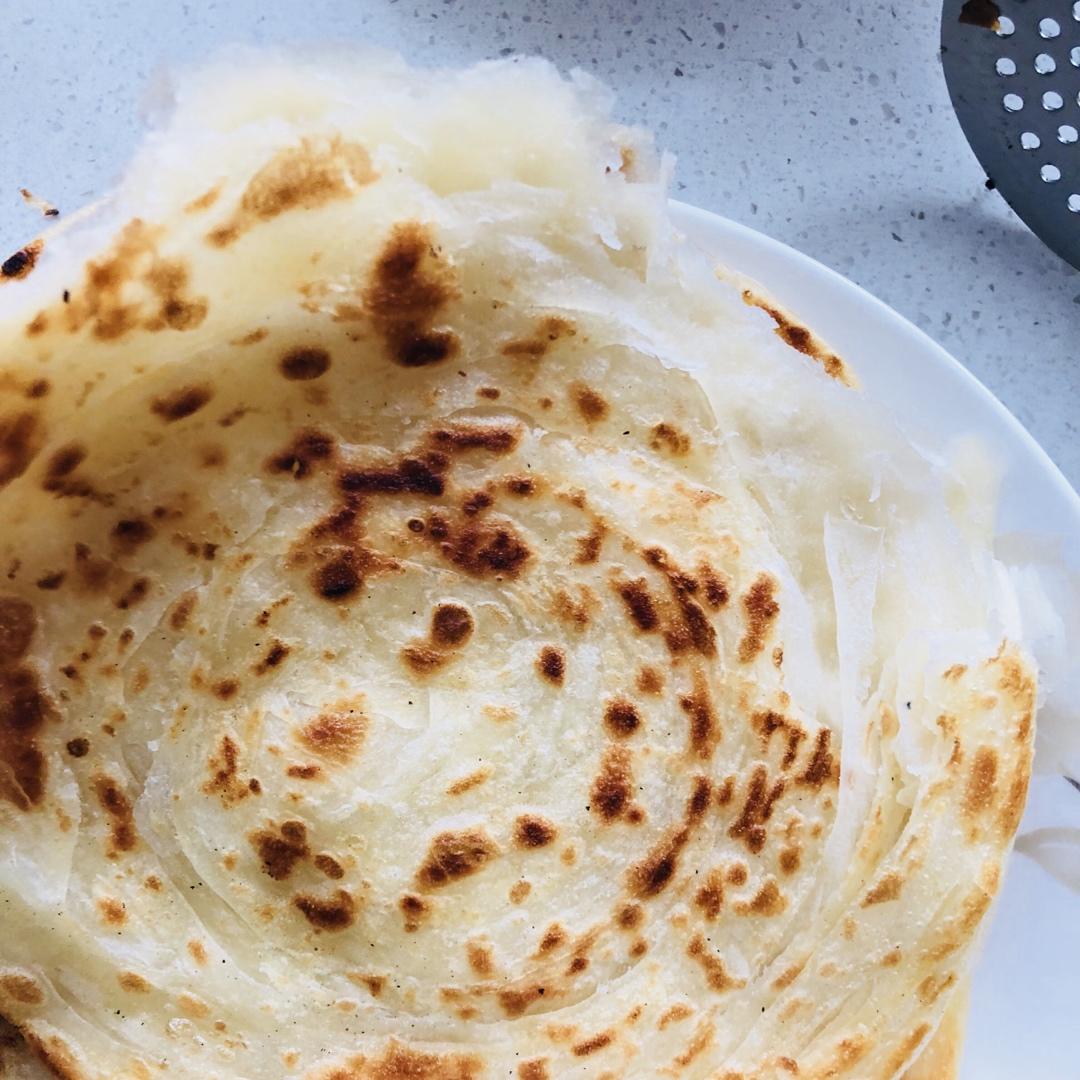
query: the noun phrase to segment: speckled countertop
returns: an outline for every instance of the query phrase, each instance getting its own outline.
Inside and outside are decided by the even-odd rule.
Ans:
[[[674,194],[784,240],[855,280],[926,330],[983,380],[1036,436],[1075,486],[1080,486],[1080,275],[1040,245],[985,182],[952,112],[938,59],[940,5],[808,0],[719,0],[690,4],[649,0],[468,2],[464,0],[320,0],[192,2],[51,0],[49,4],[0,5],[0,250],[14,249],[40,226],[17,192],[23,185],[69,210],[109,188],[139,138],[139,98],[159,67],[196,60],[222,43],[359,40],[398,49],[417,62],[460,63],[519,51],[544,54],[566,69],[578,65],[614,86],[622,119],[651,126],[679,162]]]

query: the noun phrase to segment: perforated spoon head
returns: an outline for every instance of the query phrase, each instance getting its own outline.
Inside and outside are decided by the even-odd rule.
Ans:
[[[941,38],[942,62],[951,99],[967,139],[992,183],[1022,220],[1057,254],[1080,270],[1080,0],[944,0]]]

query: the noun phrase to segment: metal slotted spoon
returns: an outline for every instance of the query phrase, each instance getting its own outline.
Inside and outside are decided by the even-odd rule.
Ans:
[[[1080,270],[1080,0],[945,0],[941,36],[942,60],[949,92],[966,137],[987,174],[989,186],[995,186],[1022,220],[1056,253]]]

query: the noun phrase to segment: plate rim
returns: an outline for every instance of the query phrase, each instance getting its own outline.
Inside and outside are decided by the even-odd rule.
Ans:
[[[1034,468],[1048,485],[1057,503],[1056,513],[1062,520],[1064,538],[1080,542],[1080,495],[1039,442],[1011,411],[976,375],[922,329],[865,288],[822,262],[765,233],[720,214],[676,199],[668,199],[675,225],[689,236],[694,236],[696,225],[708,234],[725,233],[756,246],[770,256],[793,264],[804,272],[812,274],[887,325],[892,333],[908,340],[913,347],[932,359],[942,375],[954,382],[1006,438],[1006,448],[1012,455],[1018,445],[1027,460],[1012,460],[1012,464],[1021,466],[1021,473]],[[813,329],[813,319],[806,319],[807,324]],[[860,374],[857,362],[854,366],[856,374]],[[768,290],[770,282],[761,282]]]

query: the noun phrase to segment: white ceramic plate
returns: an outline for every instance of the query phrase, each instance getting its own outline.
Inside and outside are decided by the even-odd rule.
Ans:
[[[739,224],[685,204],[672,203],[676,223],[709,257],[760,282],[786,309],[821,336],[855,370],[869,395],[886,403],[899,419],[920,431],[920,443],[942,448],[953,436],[976,433],[1004,465],[998,526],[1000,532],[1023,531],[1061,537],[1068,565],[1080,572],[1080,498],[1028,432],[980,382],[923,332],[856,285],[801,253]],[[1026,857],[1014,853],[974,977],[962,1080],[1078,1080],[1080,1076],[1080,898]],[[1058,776],[1035,779],[1020,832],[1047,825],[1080,826],[1080,795]]]

